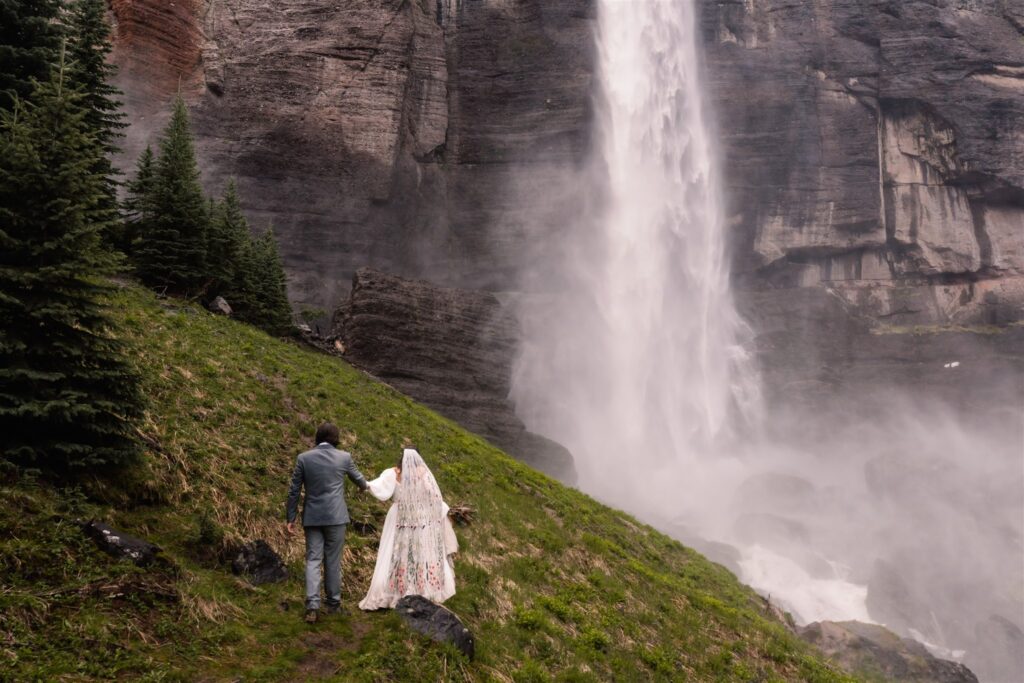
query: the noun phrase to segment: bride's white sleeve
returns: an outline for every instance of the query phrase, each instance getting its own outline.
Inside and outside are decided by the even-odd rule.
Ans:
[[[394,468],[390,468],[382,472],[378,478],[368,482],[368,489],[374,497],[381,501],[385,501],[390,499],[394,493],[396,486],[397,478],[396,473]]]
[[[442,501],[443,526],[444,530],[445,554],[448,556],[458,552],[458,542],[451,519],[449,516],[449,508],[448,504]]]

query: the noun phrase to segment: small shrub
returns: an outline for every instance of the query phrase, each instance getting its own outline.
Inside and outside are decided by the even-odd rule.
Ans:
[[[598,652],[607,652],[611,644],[611,639],[607,634],[592,627],[587,627],[582,633],[579,639],[584,646]]]
[[[539,610],[533,609],[520,608],[515,611],[514,618],[514,623],[519,627],[525,630],[532,631],[536,631],[543,630],[547,624],[546,619]]]

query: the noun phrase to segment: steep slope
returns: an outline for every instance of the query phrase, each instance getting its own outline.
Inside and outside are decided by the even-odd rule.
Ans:
[[[0,542],[0,678],[175,680],[266,680],[329,678],[340,680],[844,680],[764,613],[764,602],[720,567],[636,521],[515,462],[485,442],[337,360],[268,337],[251,328],[128,287],[115,300],[121,334],[131,342],[152,405],[139,434],[149,446],[143,469],[120,482],[86,481],[91,498],[7,473],[0,523],[7,532]],[[281,520],[286,483],[295,453],[306,447],[312,426],[329,417],[343,426],[345,443],[367,475],[392,465],[404,440],[414,442],[431,464],[449,501],[476,509],[475,522],[460,529],[459,592],[448,604],[476,634],[478,658],[473,662],[407,632],[392,613],[364,614],[353,608],[371,574],[377,538],[372,530],[352,531],[345,553],[344,603],[352,613],[308,627],[301,623],[300,540],[284,536]],[[168,561],[148,570],[113,561],[85,540],[72,520],[93,517],[162,545]],[[264,537],[286,558],[292,576],[287,582],[257,588],[231,576],[219,556],[232,542]],[[353,519],[380,527],[387,507],[352,494]]]

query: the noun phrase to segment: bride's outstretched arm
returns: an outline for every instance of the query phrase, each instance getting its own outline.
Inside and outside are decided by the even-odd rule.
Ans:
[[[449,505],[442,500],[443,528],[446,555],[451,555],[457,552],[459,547],[457,538],[451,518],[449,516]]]
[[[382,472],[378,478],[368,482],[368,489],[373,496],[379,500],[384,501],[388,500],[393,496],[397,482],[396,473],[394,468],[390,468]]]

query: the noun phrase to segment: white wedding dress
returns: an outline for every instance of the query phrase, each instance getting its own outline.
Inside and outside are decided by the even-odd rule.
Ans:
[[[404,595],[420,595],[436,603],[442,603],[456,593],[452,556],[459,548],[448,513],[449,507],[443,500],[436,480],[418,452],[407,448],[403,453],[402,481],[398,482],[396,468],[387,469],[375,480],[368,482],[370,493],[380,500],[394,499],[394,503],[388,511],[382,532],[375,569],[367,595],[359,604],[361,610],[393,608]]]

